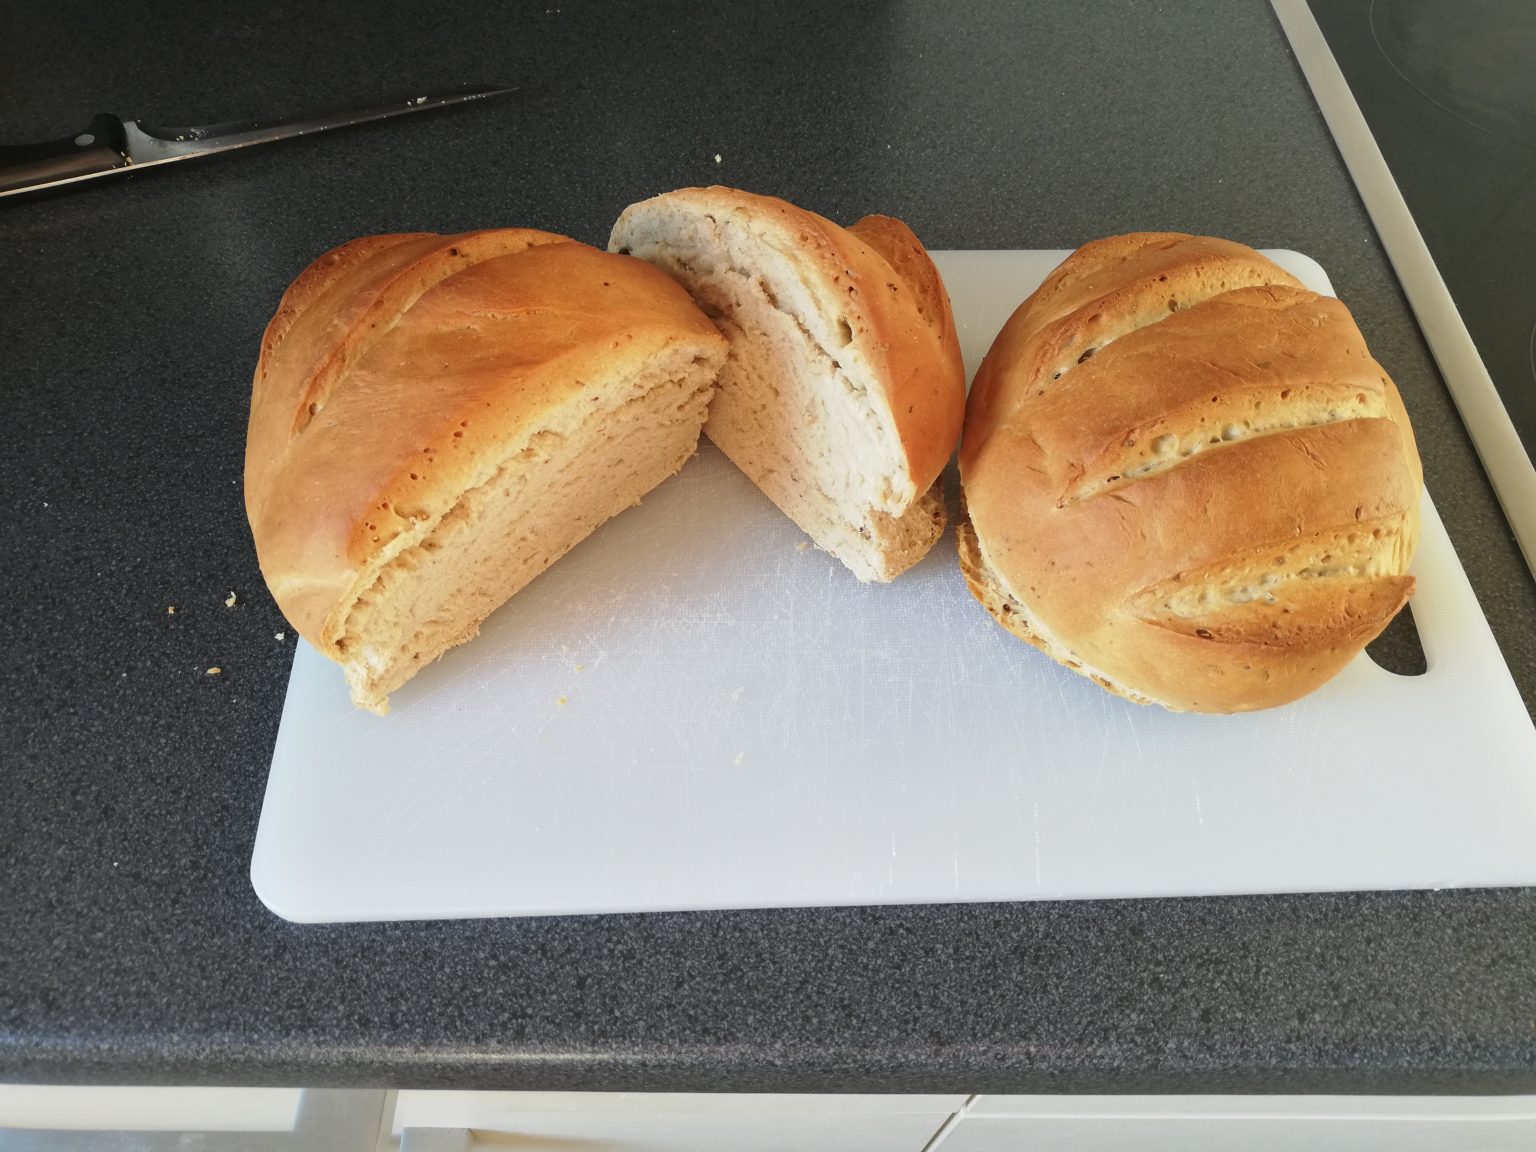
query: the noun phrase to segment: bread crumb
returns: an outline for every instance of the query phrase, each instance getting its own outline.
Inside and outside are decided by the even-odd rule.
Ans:
[[[567,697],[563,696],[556,699],[556,707],[564,707],[568,702]]]
[[[738,701],[744,691],[744,686],[735,688],[731,695],[731,701]]]
[[[166,610],[168,615],[175,615],[176,610],[174,605],[169,605]]]
[[[809,545],[807,541],[802,540],[795,545],[796,551],[803,552],[807,550]]]
[[[279,642],[283,642],[285,640],[286,634],[285,632],[279,632],[274,634],[274,638]]]
[[[237,597],[235,592],[231,591],[225,601],[225,605],[227,608],[234,607],[237,602]]]
[[[714,161],[716,165],[720,165],[722,162],[722,158],[721,154],[714,154]]]
[[[585,665],[578,663],[574,665],[574,671],[579,674],[585,670]]]
[[[206,675],[211,676],[218,676],[223,672],[220,666],[211,666],[206,671]]]
[[[734,765],[739,766],[742,764],[744,756],[744,752],[738,752],[733,761]]]

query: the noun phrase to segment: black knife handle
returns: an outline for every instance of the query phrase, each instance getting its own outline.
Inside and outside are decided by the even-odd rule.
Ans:
[[[40,144],[0,146],[0,196],[99,174],[129,166],[123,123],[119,117],[104,113],[96,116],[87,127],[72,137]]]

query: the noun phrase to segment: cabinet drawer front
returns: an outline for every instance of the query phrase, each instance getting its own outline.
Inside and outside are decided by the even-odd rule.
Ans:
[[[947,1134],[936,1152],[1231,1152],[1234,1148],[1249,1152],[1465,1152],[1527,1152],[1536,1146],[1536,1119],[1506,1117],[1483,1119],[1407,1118],[1155,1117],[998,1117],[968,1115]]]

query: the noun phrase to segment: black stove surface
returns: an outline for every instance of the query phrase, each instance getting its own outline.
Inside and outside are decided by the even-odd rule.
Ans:
[[[1441,273],[1530,458],[1536,462],[1536,0],[1309,0],[1309,5]]]

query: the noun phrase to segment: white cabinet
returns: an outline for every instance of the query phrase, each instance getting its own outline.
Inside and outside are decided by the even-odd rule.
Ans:
[[[1226,1152],[1529,1152],[1536,1149],[1536,1097],[1154,1096],[1024,1096],[471,1092],[177,1088],[32,1087],[0,1085],[0,1152],[176,1152],[193,1144],[210,1152],[485,1152],[510,1148],[533,1152]]]
[[[1141,1097],[992,1096],[975,1098],[933,1152],[1228,1152],[1236,1148],[1248,1152],[1529,1152],[1536,1147],[1536,1097],[1321,1097],[1309,1096],[1187,1097]]]
[[[575,1147],[586,1152],[922,1152],[942,1125],[966,1103],[965,1095],[808,1095],[620,1093],[519,1093],[399,1091],[396,1102],[393,1134],[397,1140],[404,1129],[470,1129],[476,1150],[515,1147],[526,1152],[564,1152]]]
[[[0,1085],[0,1152],[231,1152],[378,1152],[387,1145],[389,1094],[382,1090]]]
[[[241,1132],[285,1132],[293,1129],[301,1096],[301,1089],[271,1088],[53,1086],[0,1084],[0,1129]]]

